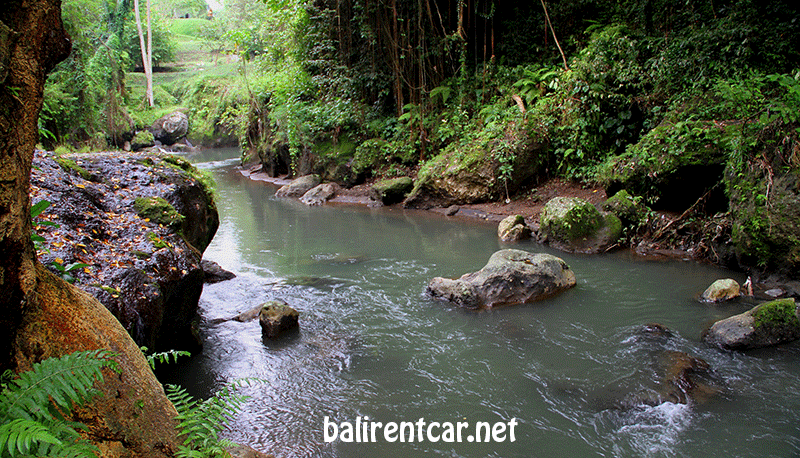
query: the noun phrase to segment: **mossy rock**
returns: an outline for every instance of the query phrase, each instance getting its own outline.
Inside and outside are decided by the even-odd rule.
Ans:
[[[370,190],[370,199],[381,202],[385,205],[391,205],[402,201],[412,189],[414,184],[412,179],[408,177],[397,178],[382,180],[375,183]]]
[[[527,225],[523,216],[519,215],[510,215],[502,220],[498,225],[498,237],[505,242],[517,241],[530,238],[532,231]]]
[[[732,239],[739,265],[780,273],[795,278],[800,267],[800,179],[792,172],[776,176],[769,180],[760,174],[730,172],[728,176],[727,186],[730,196],[730,212],[732,220]]]
[[[154,135],[150,132],[146,130],[143,130],[136,132],[131,141],[131,150],[138,150],[144,148],[150,147],[155,145],[155,139]]]
[[[547,242],[559,249],[571,252],[594,253],[605,251],[613,245],[620,238],[622,225],[620,219],[610,213],[603,214],[592,204],[582,199],[573,197],[556,197],[547,203],[540,217],[540,225]]]
[[[637,226],[643,222],[647,217],[649,210],[642,202],[641,198],[634,197],[625,190],[621,190],[605,201],[602,206],[603,210],[611,213],[618,217],[624,226]]]
[[[140,197],[135,199],[134,204],[134,208],[140,217],[173,229],[179,229],[185,217],[179,213],[168,201],[160,197]]]
[[[625,153],[608,159],[599,169],[597,179],[605,188],[608,195],[612,195],[623,189],[643,197],[656,209],[675,211],[684,211],[707,193],[706,208],[710,213],[724,210],[727,202],[724,195],[724,189],[718,185],[722,180],[728,156],[724,147],[727,133],[716,128],[713,124],[699,121],[685,121],[679,122],[665,121],[641,138],[639,142],[629,147]]]
[[[704,333],[703,340],[710,344],[729,350],[744,350],[778,345],[800,339],[800,320],[798,320],[796,304],[793,298],[772,301],[760,304],[748,311],[716,322]]]

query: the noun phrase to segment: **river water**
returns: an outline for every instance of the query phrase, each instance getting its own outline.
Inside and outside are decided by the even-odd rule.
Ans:
[[[203,352],[163,370],[162,380],[179,383],[197,396],[208,396],[233,380],[250,377],[262,380],[240,390],[250,398],[225,431],[223,436],[279,457],[530,457],[573,456],[800,457],[800,346],[795,344],[745,353],[732,353],[710,348],[699,341],[702,330],[715,320],[747,310],[747,303],[720,306],[700,304],[695,297],[717,278],[731,277],[743,281],[742,274],[691,262],[643,260],[627,253],[590,256],[564,254],[531,242],[510,245],[497,241],[496,225],[400,209],[351,206],[308,207],[293,199],[275,199],[275,186],[246,180],[236,169],[235,151],[217,151],[190,159],[214,171],[221,225],[205,256],[239,275],[234,280],[206,286],[201,299]],[[481,312],[467,312],[424,296],[425,284],[434,276],[454,277],[480,269],[494,251],[509,247],[561,256],[577,274],[577,287],[541,302]],[[388,442],[379,428],[375,442],[326,441],[325,416],[338,427],[365,417],[383,423],[415,422],[467,423],[461,442],[420,440]],[[712,368],[707,380],[719,394],[687,405],[652,400],[664,376],[663,361],[675,350],[705,360]],[[301,331],[278,342],[263,342],[258,322],[217,322],[275,298],[284,299],[301,313]],[[477,422],[504,422],[507,429],[492,442],[468,442]],[[672,338],[641,335],[642,324],[658,322],[672,331]],[[510,440],[509,422],[516,418],[514,442]]]

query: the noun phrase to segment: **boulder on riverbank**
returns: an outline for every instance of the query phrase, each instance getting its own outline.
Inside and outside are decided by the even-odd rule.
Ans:
[[[184,112],[176,111],[157,119],[148,129],[152,134],[155,140],[165,145],[173,145],[181,139],[185,137],[188,132],[189,126],[189,121],[188,117]]]
[[[498,236],[502,241],[507,242],[518,241],[527,239],[531,237],[532,231],[527,225],[523,216],[519,215],[512,215],[503,219],[498,225]]]
[[[399,177],[397,178],[382,180],[375,183],[370,190],[369,195],[370,199],[374,201],[380,202],[384,205],[392,205],[403,201],[408,193],[413,189],[413,180],[408,177]]]
[[[517,304],[539,300],[559,293],[574,286],[576,282],[575,275],[566,263],[559,258],[548,254],[535,254],[520,250],[506,249],[494,253],[482,269],[474,273],[468,273],[456,280],[439,277],[432,279],[427,287],[426,292],[434,298],[449,301],[459,306],[471,309],[488,308],[504,305]]]
[[[116,317],[138,345],[157,351],[176,349],[196,349],[199,344],[192,323],[196,316],[197,302],[202,291],[204,274],[200,264],[202,252],[210,242],[219,224],[219,218],[208,188],[202,175],[184,160],[164,155],[110,152],[70,156],[75,166],[66,169],[58,164],[51,153],[36,152],[31,179],[31,193],[33,204],[45,200],[52,203],[36,220],[54,224],[38,226],[35,231],[45,240],[39,243],[39,260],[62,278],[68,273],[77,286],[95,296]],[[159,224],[158,217],[141,216],[133,203],[142,198],[158,203],[159,209],[171,216],[169,224]],[[146,209],[140,205],[140,210],[147,214]]]
[[[275,195],[277,197],[300,197],[313,188],[320,184],[320,177],[317,175],[311,174],[302,176],[285,185],[278,189]]]
[[[603,252],[616,243],[621,234],[621,222],[617,217],[609,213],[603,214],[592,204],[582,199],[574,197],[555,197],[546,204],[540,218],[541,230],[545,241],[557,248],[568,252],[591,253]]]
[[[734,299],[740,296],[740,285],[734,279],[719,279],[712,283],[702,294],[700,298],[702,302],[722,302]]]
[[[321,205],[323,204],[335,196],[339,188],[335,183],[323,183],[325,184],[320,184],[310,189],[302,195],[300,199],[302,203],[311,206]]]
[[[711,326],[703,335],[703,340],[711,345],[730,350],[744,350],[771,346],[789,342],[800,339],[800,321],[797,316],[797,309],[793,298],[772,301],[760,304],[747,312],[718,321]]]

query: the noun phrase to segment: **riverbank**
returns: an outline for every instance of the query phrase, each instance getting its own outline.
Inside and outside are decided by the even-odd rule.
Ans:
[[[740,265],[733,248],[732,225],[729,212],[704,215],[699,204],[682,213],[649,210],[647,219],[636,228],[623,232],[623,237],[608,250],[620,249],[627,250],[644,259],[674,259],[712,264],[742,272],[751,277],[756,293],[766,300],[771,297],[759,294],[764,291],[777,290],[784,291],[779,297],[800,297],[800,282],[787,276],[765,271],[759,271]],[[609,197],[600,185],[585,185],[553,177],[523,194],[514,196],[507,201],[495,201],[438,207],[434,206],[423,210],[449,218],[478,219],[498,223],[508,216],[521,215],[533,230],[533,236],[542,241],[539,231],[539,218],[547,202],[556,197],[575,197],[586,201],[599,208]],[[337,194],[327,202],[333,205],[357,205],[378,206],[383,205],[369,198],[374,180],[350,188],[338,187]],[[256,169],[239,171],[247,178],[280,187],[292,182],[286,176],[272,177]],[[402,203],[391,205],[400,208]]]

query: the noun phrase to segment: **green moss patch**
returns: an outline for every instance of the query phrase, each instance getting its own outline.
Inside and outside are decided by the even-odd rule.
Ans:
[[[550,235],[559,240],[567,242],[591,236],[603,225],[604,219],[598,210],[590,203],[578,198],[562,197],[556,197],[547,203],[541,217],[542,228]]]
[[[134,208],[140,217],[165,226],[175,229],[179,228],[185,218],[168,202],[164,199],[160,197],[140,197],[135,199],[134,204]]]
[[[754,327],[771,326],[769,327],[786,326],[800,327],[800,322],[796,315],[796,307],[794,299],[782,299],[769,302],[760,305],[754,310],[752,314],[754,321]]]
[[[85,180],[90,181],[95,181],[94,179],[95,177],[86,170],[78,165],[75,161],[62,157],[55,157],[55,162],[64,170],[69,173],[74,173],[78,175]]]

